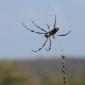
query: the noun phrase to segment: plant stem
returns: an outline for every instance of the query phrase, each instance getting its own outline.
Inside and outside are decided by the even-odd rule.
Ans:
[[[66,73],[65,68],[65,56],[63,54],[63,49],[61,49],[62,55],[61,53],[62,63],[62,69],[63,77],[63,81],[64,85],[67,85]]]

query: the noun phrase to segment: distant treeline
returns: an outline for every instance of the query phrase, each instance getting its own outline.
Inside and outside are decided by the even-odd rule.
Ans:
[[[34,60],[9,60],[5,61],[7,60],[0,61],[0,85],[63,85],[63,81],[62,77],[63,75],[61,71],[61,60],[59,59],[36,59]],[[69,85],[85,85],[85,59],[66,59],[65,62],[66,68],[66,72]]]

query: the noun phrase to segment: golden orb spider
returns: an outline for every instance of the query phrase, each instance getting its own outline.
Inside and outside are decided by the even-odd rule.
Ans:
[[[26,28],[26,29],[32,32],[37,34],[41,34],[44,35],[45,39],[46,37],[46,40],[42,46],[37,50],[32,50],[33,52],[37,52],[41,50],[46,44],[49,39],[50,42],[49,49],[47,49],[45,50],[50,51],[51,47],[51,38],[50,40],[51,36],[55,39],[55,36],[54,35],[59,31],[59,27],[56,27],[56,16],[55,14],[55,19],[53,29],[51,31],[49,25],[47,23],[47,26],[50,31],[47,31],[41,28],[40,26],[36,25],[34,21],[32,21],[33,25],[37,27],[38,28],[44,32],[37,32],[28,28],[27,25],[26,27],[24,23],[21,24]],[[64,34],[58,35],[56,36],[64,36],[68,35],[71,31],[70,29],[68,32]]]

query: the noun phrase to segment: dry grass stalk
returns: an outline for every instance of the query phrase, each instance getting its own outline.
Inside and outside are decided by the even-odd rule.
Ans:
[[[64,85],[67,85],[66,73],[65,68],[65,56],[63,54],[63,49],[61,49],[62,55],[61,53],[62,63],[62,68],[63,78],[64,82],[63,80]]]

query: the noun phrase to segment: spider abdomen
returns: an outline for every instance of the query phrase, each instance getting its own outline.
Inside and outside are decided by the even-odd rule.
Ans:
[[[58,28],[54,28],[54,29],[46,33],[45,36],[47,38],[53,35],[55,35],[55,33],[60,29]]]
[[[57,29],[55,28],[49,32],[51,34],[49,35],[54,35],[57,31]]]

